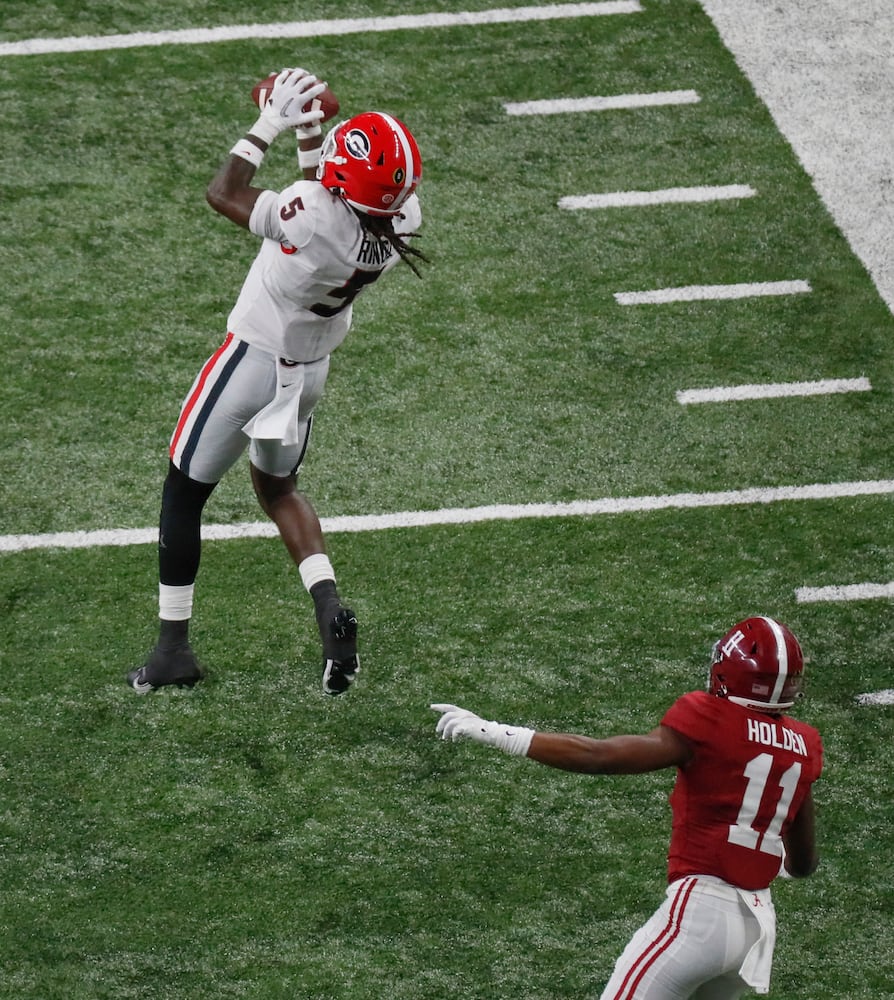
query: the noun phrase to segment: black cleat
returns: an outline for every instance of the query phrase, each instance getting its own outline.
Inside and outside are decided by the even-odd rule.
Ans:
[[[360,667],[358,654],[344,660],[326,659],[323,674],[323,688],[325,693],[335,695],[345,692],[355,679]]]
[[[205,676],[189,644],[169,650],[162,651],[157,648],[153,650],[145,664],[141,667],[128,673],[127,682],[137,694],[144,695],[164,686],[192,687]]]
[[[339,607],[328,623],[328,634],[324,640],[324,656],[323,689],[326,694],[335,695],[345,692],[354,681],[360,668],[359,657],[356,650],[357,620],[354,614],[350,609]]]

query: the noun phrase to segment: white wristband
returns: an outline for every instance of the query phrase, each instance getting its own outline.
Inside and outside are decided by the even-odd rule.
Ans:
[[[314,138],[322,134],[322,128],[318,121],[312,125],[304,126],[295,126],[296,137],[299,139],[307,139]]]
[[[310,169],[315,168],[319,165],[321,152],[321,147],[319,146],[309,150],[298,149],[297,154],[298,164],[301,169]]]
[[[263,113],[248,131],[249,133],[258,137],[269,145],[273,142],[286,125],[284,122],[280,128],[273,124]]]
[[[510,726],[500,723],[488,722],[487,726],[489,741],[497,748],[511,755],[526,756],[532,740],[535,730],[527,728]]]
[[[265,152],[247,138],[243,138],[238,141],[230,151],[231,155],[238,156],[258,167],[262,162],[264,158]]]

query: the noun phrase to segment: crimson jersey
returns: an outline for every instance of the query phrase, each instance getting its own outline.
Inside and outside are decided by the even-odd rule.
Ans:
[[[783,850],[782,837],[821,770],[823,750],[819,733],[813,727],[789,717],[753,711],[699,690],[680,697],[666,713],[661,722],[684,736],[694,748],[692,762],[679,770],[670,799],[673,815],[668,874],[670,883],[689,874],[713,875],[743,889],[765,889],[779,872]]]

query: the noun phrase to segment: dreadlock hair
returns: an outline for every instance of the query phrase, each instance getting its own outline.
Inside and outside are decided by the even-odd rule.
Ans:
[[[419,238],[421,234],[413,233],[399,235],[395,233],[393,226],[394,216],[374,216],[358,211],[358,217],[365,232],[380,242],[389,245],[418,277],[422,276],[412,257],[430,264],[429,258],[418,249],[404,241],[410,237]]]

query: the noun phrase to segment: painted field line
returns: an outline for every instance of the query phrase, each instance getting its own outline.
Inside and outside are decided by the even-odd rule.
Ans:
[[[253,24],[94,36],[75,36],[59,38],[34,38],[0,44],[0,56],[31,55],[67,52],[93,51],[176,44],[200,44],[247,39],[314,38],[341,35],[456,26],[470,26],[634,13],[643,11],[639,0],[603,0],[603,2],[575,3],[448,13],[435,12],[416,15]]]
[[[557,517],[610,515],[650,511],[764,504],[788,501],[827,500],[894,493],[894,480],[876,480],[783,487],[761,487],[732,491],[599,499],[588,501],[510,505],[506,504],[476,507],[323,518],[322,527],[327,534],[364,532],[454,524]],[[157,528],[68,532],[36,535],[0,535],[0,554],[47,548],[85,548],[123,546],[154,543],[157,539]],[[207,540],[229,540],[277,536],[277,528],[267,521],[224,525],[207,525],[202,528],[202,537]]]
[[[808,587],[798,588],[795,593],[797,603],[810,603],[848,601],[894,597],[894,582],[885,584],[876,584],[868,583],[812,588]]]
[[[700,97],[695,90],[669,91],[575,98],[537,100],[525,102],[506,102],[503,106],[507,114],[515,116],[544,115],[639,108],[699,103]]]
[[[886,689],[875,692],[860,694],[855,697],[855,701],[859,704],[864,705],[894,705],[894,690],[890,689]]]
[[[755,384],[699,389],[680,390],[676,392],[676,400],[683,405],[705,403],[788,397],[821,395],[862,391],[871,391],[871,385],[868,378],[855,378],[781,383]]]
[[[620,305],[662,304],[691,301],[735,299],[752,297],[800,294],[812,291],[809,283],[804,280],[716,285],[699,285],[659,289],[647,291],[614,293],[614,297]]]
[[[680,187],[647,191],[626,191],[563,197],[559,199],[558,207],[569,210],[579,210],[621,207],[634,207],[681,203],[700,203],[753,197],[756,193],[754,189],[747,185]]]

